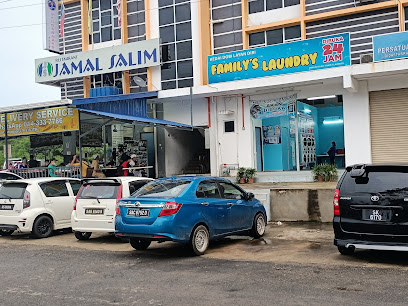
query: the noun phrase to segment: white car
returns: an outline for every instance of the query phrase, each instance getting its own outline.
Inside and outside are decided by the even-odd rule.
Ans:
[[[114,233],[115,227],[115,213],[117,201],[123,197],[128,197],[145,184],[153,180],[149,178],[129,176],[125,177],[100,179],[85,179],[76,199],[76,203],[71,218],[71,226],[77,239],[82,240],[88,240],[93,232],[97,232]]]
[[[50,236],[53,230],[67,228],[71,227],[70,217],[72,212],[75,201],[75,197],[81,186],[81,182],[79,179],[67,178],[54,178],[43,178],[23,179],[12,181],[4,181],[0,189],[0,235],[6,236],[11,234],[15,231],[26,233],[30,233],[36,238],[44,238]]]
[[[10,180],[17,180],[22,179],[22,177],[18,175],[8,171],[0,171],[0,186],[1,186],[3,181]]]

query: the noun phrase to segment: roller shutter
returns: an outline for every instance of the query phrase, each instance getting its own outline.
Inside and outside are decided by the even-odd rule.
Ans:
[[[376,164],[393,163],[403,163],[408,164],[408,89],[399,89],[395,90],[391,90],[370,92],[370,120],[371,136],[372,158],[372,162]]]

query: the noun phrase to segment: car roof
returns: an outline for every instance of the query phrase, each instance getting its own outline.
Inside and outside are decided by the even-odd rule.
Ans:
[[[0,174],[4,174],[2,173],[14,176],[19,178],[23,178],[22,177],[12,172],[4,170],[0,170]]]
[[[83,179],[82,181],[90,183],[96,183],[96,182],[100,183],[105,182],[112,182],[112,181],[124,183],[124,182],[128,182],[142,180],[153,180],[153,179],[145,177],[124,176],[123,176],[121,177],[103,178],[95,178]]]
[[[168,177],[157,179],[160,180],[178,180],[195,181],[214,180],[221,180],[229,182],[231,181],[226,177],[205,176],[174,176],[172,177]]]
[[[357,164],[351,165],[346,167],[346,170],[349,171],[354,168],[362,168],[360,167],[369,168],[377,168],[381,169],[386,168],[394,169],[398,168],[406,170],[408,169],[408,165],[407,164],[403,164],[396,163],[392,164]]]
[[[73,180],[80,181],[80,179],[67,177],[41,177],[37,178],[33,178],[16,180],[5,180],[4,183],[8,183],[12,182],[17,183],[27,183],[32,184],[46,182],[60,180]]]

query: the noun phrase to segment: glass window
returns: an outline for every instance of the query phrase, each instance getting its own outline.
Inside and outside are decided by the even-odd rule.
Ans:
[[[99,8],[99,0],[92,0],[92,8],[94,9],[95,8]]]
[[[160,36],[162,40],[162,43],[170,42],[174,42],[175,38],[174,29],[174,25],[169,25],[171,26],[161,27],[160,28]]]
[[[172,81],[168,82],[162,82],[162,89],[164,90],[171,89],[175,89],[177,88],[176,81]]]
[[[221,197],[218,186],[216,182],[215,182],[204,181],[200,183],[197,189],[196,194],[197,198],[221,198]]]
[[[171,80],[176,79],[176,67],[175,63],[169,63],[167,64],[166,65],[166,69],[162,69],[161,72],[162,81],[163,80]]]
[[[3,199],[11,198],[12,199],[23,199],[27,184],[23,183],[11,183],[7,184],[4,184],[0,186],[0,198]]]
[[[100,6],[101,6],[100,9],[103,10],[110,10],[111,8],[111,1],[107,0],[102,0]],[[116,4],[116,1],[115,2]]]
[[[161,8],[159,11],[159,25],[164,25],[169,24],[174,22],[173,8],[171,7],[167,7],[165,8]]]
[[[90,199],[94,198],[103,199],[116,199],[119,187],[119,184],[115,183],[105,183],[101,184],[90,184],[84,185],[84,186],[81,190],[78,196],[78,199]]]
[[[239,200],[244,198],[244,193],[239,189],[235,186],[230,183],[224,182],[219,182],[221,193],[223,197],[223,198],[230,199],[235,199]]]
[[[180,80],[176,83],[178,83],[178,88],[191,87],[193,87],[193,79],[182,79],[184,80]]]
[[[301,36],[301,30],[300,25],[295,25],[297,26],[286,27],[285,30],[285,41],[290,40],[298,38],[302,37]]]
[[[161,7],[166,6],[173,5],[173,0],[159,0],[159,6]]]
[[[107,28],[102,28],[101,33],[102,38],[102,42],[109,41],[113,40],[112,39],[112,28],[110,27],[105,27]]]
[[[89,43],[98,43],[112,40],[113,39],[121,39],[121,33],[120,28],[118,25],[118,12],[116,6],[116,0],[93,0],[92,3],[93,3],[92,12],[93,28],[92,35],[89,36]],[[110,31],[110,33],[107,32]]]
[[[162,58],[163,62],[165,62],[172,61],[176,59],[175,52],[175,44],[170,44],[166,45],[163,45],[162,48]]]
[[[283,6],[282,0],[266,0],[266,10],[271,10],[276,9],[284,7]]]
[[[70,181],[70,184],[74,194],[76,196],[78,192],[82,185],[80,181]]]
[[[192,60],[187,60],[189,61],[182,61],[177,63],[177,70],[178,78],[182,78],[193,77],[193,67]]]
[[[286,7],[300,4],[300,0],[284,0],[284,6]]]
[[[261,45],[265,44],[265,36],[264,32],[256,32],[258,33],[253,33],[249,34],[249,44],[250,46],[257,45]]]
[[[229,132],[234,132],[234,121],[225,121],[224,124],[224,130],[226,133]]]
[[[152,182],[145,185],[141,188],[135,193],[132,195],[135,197],[176,197],[180,195],[191,182],[186,180],[157,180]]]
[[[177,59],[180,59],[191,58],[192,50],[192,41],[185,41],[187,42],[182,42],[177,44]]]
[[[191,39],[191,23],[189,22],[185,23],[179,24],[176,25],[176,37],[177,41]]]
[[[190,4],[191,3],[187,3],[182,5],[177,5],[175,8],[175,12],[176,22],[180,22],[189,20],[191,19]]]
[[[260,12],[265,10],[264,7],[264,0],[251,0],[253,1],[249,1],[249,14]]]
[[[46,197],[56,197],[69,196],[68,190],[65,181],[51,181],[53,182],[49,182],[41,184],[40,186],[43,192]]]
[[[101,15],[101,24],[102,26],[109,25],[110,25],[112,21],[111,18],[111,12],[109,11],[105,12],[102,12]]]
[[[267,31],[266,32],[266,37],[267,45],[271,45],[283,43],[283,29],[281,28],[279,29],[275,29]]]
[[[129,190],[131,195],[137,191],[143,186],[150,181],[144,180],[136,180],[138,181],[130,182],[129,185]]]

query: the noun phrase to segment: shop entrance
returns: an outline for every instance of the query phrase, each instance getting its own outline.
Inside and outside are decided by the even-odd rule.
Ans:
[[[276,117],[277,111],[268,109],[273,116],[261,118],[254,120],[255,127],[257,165],[258,171],[284,171],[297,170],[299,164],[299,170],[310,170],[317,164],[334,162],[337,168],[345,168],[344,132],[343,111],[343,105],[342,96],[338,95],[333,96],[317,97],[311,97],[307,99],[302,99],[292,103],[296,105],[296,111],[292,108],[291,103],[284,105],[278,103],[277,109],[282,108],[281,113]],[[332,145],[333,141],[336,147],[330,150],[334,152],[334,156],[330,157],[328,152]],[[262,138],[261,145],[258,145],[258,129],[262,134]],[[260,170],[259,161],[259,156],[263,156],[262,170]],[[273,108],[275,105],[269,104],[268,107]],[[284,113],[283,108],[288,108]],[[295,161],[298,157],[299,162]]]

